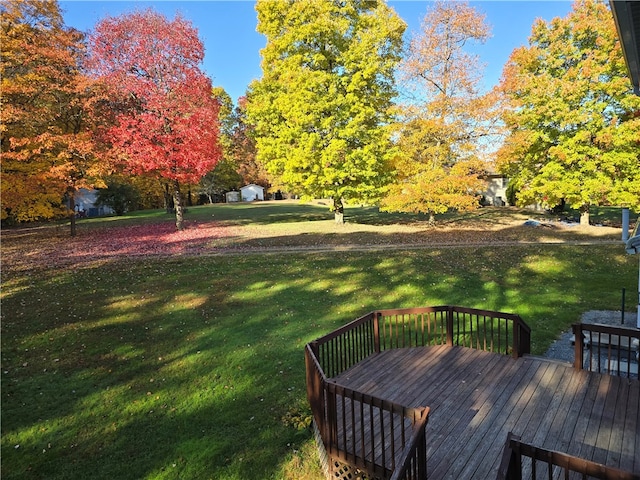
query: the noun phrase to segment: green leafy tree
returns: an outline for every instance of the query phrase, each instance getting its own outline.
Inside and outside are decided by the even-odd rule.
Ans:
[[[592,0],[577,0],[567,18],[555,18],[549,23],[539,20],[534,24],[528,46],[515,49],[505,67],[501,87],[510,105],[504,119],[511,133],[498,155],[499,167],[510,178],[517,192],[518,203],[524,205],[536,203],[551,207],[564,202],[581,211],[581,224],[588,224],[590,206],[617,205],[639,208],[640,201],[640,97],[634,96],[611,13],[603,2]]]
[[[212,95],[220,107],[218,113],[220,135],[219,142],[222,148],[222,152],[223,158],[230,159],[230,154],[234,124],[234,107],[232,99],[224,89],[223,87],[212,87]]]
[[[214,196],[218,196],[232,189],[239,188],[242,180],[238,172],[238,167],[234,158],[234,132],[236,124],[233,101],[226,91],[221,87],[213,87],[212,91],[212,95],[219,105],[218,117],[220,126],[220,138],[219,140],[222,151],[222,157],[213,170],[207,173],[200,181],[198,185],[198,192],[207,196],[209,203],[212,203]]]
[[[433,2],[422,23],[421,30],[412,40],[401,67],[402,77],[406,88],[407,102],[399,107],[399,121],[396,126],[400,153],[395,159],[396,180],[381,204],[383,210],[428,214],[432,223],[435,214],[444,213],[450,209],[467,210],[479,207],[478,194],[486,186],[481,177],[486,168],[483,159],[487,139],[496,133],[497,115],[493,115],[494,95],[482,93],[480,89],[481,71],[478,57],[468,53],[464,48],[472,42],[483,43],[489,36],[489,28],[481,14],[464,2]]]
[[[263,78],[250,86],[248,112],[249,118],[256,128],[258,160],[265,165],[267,172],[288,190],[305,198],[313,197],[332,198],[337,223],[343,222],[343,200],[373,201],[378,199],[384,186],[388,183],[393,150],[388,130],[391,101],[395,94],[394,71],[400,57],[403,33],[407,25],[382,1],[349,0],[342,2],[323,0],[297,0],[293,1],[262,1],[257,3],[258,31],[266,36],[267,44],[262,53]]]
[[[120,216],[129,211],[135,210],[138,204],[139,196],[138,192],[130,182],[113,177],[106,179],[106,188],[98,189],[95,204],[97,206],[106,206],[112,209],[116,215]]]
[[[205,195],[208,199],[209,203],[213,203],[215,197],[217,197],[229,191],[240,188],[242,182],[242,178],[238,172],[236,164],[231,160],[224,159],[219,161],[214,170],[210,172],[201,179],[198,188],[198,193]]]

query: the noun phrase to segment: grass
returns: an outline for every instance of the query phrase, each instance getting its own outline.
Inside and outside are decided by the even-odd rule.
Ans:
[[[422,305],[453,304],[519,313],[533,329],[533,351],[539,353],[586,310],[619,309],[621,288],[634,292],[637,280],[637,258],[625,254],[622,245],[603,243],[588,245],[530,243],[505,246],[437,246],[425,249],[255,253],[252,232],[262,231],[261,246],[334,244],[354,239],[370,245],[377,236],[383,242],[414,235],[425,238],[459,234],[467,229],[477,235],[500,224],[510,236],[533,235],[532,241],[557,232],[532,234],[513,225],[523,212],[488,214],[447,219],[456,225],[429,230],[412,219],[398,223],[369,209],[354,208],[346,231],[334,226],[325,206],[283,204],[191,208],[187,220],[204,222],[206,218],[242,227],[240,236],[225,242],[225,249],[241,243],[243,255],[215,256],[154,257],[85,263],[74,268],[46,267],[2,272],[2,478],[94,479],[316,479],[320,473],[310,431],[305,426],[310,414],[305,401],[303,346],[309,341],[373,309]],[[79,223],[84,232],[122,222],[145,222],[159,213]],[[600,230],[580,234],[601,240]],[[312,226],[326,223],[325,227],[314,232]],[[12,242],[3,240],[7,252]]]
[[[439,216],[439,224],[436,228],[427,224],[427,216],[418,214],[396,214],[379,212],[376,207],[352,206],[346,208],[346,224],[337,227],[326,202],[302,203],[294,201],[224,204],[189,207],[185,222],[192,225],[214,221],[219,225],[234,228],[235,235],[212,240],[211,246],[218,250],[222,248],[236,250],[271,247],[327,247],[339,245],[384,245],[445,244],[501,242],[546,242],[591,240],[595,237],[616,240],[621,237],[618,229],[594,227],[588,230],[563,226],[552,217],[543,213],[517,209],[489,208],[466,214],[447,214]],[[132,213],[121,217],[82,220],[78,228],[88,234],[95,228],[102,228],[106,225],[117,226],[166,221],[172,221],[173,216],[158,210]],[[602,208],[594,211],[593,217],[604,223],[620,222],[620,209]],[[531,218],[546,222],[550,226],[546,228],[534,228],[523,226],[524,221]],[[66,228],[61,227],[61,235],[67,235]]]

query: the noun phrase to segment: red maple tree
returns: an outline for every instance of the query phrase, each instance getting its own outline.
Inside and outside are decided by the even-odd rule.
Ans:
[[[167,180],[172,184],[177,230],[183,229],[183,208],[180,191],[180,183],[195,183],[216,165],[221,156],[219,141],[218,104],[212,95],[211,81],[199,68],[204,56],[204,47],[191,23],[177,15],[172,21],[152,10],[145,10],[114,17],[106,17],[98,23],[90,40],[91,70],[102,81],[112,94],[112,100],[105,105],[111,117],[111,125],[102,132],[102,136],[132,174],[152,175]]]

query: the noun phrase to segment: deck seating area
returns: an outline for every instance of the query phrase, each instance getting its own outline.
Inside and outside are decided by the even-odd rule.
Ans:
[[[640,478],[640,383],[631,371],[615,376],[529,355],[530,330],[517,315],[445,306],[372,312],[306,346],[308,395],[327,472],[332,478],[437,479],[537,478],[544,470],[545,478],[572,478],[568,472],[602,472],[589,478]],[[640,336],[638,329],[606,331],[600,333],[625,337],[628,345]],[[610,349],[611,355],[622,355],[615,349]]]

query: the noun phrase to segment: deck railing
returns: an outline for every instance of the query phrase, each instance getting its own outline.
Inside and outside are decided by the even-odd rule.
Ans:
[[[324,373],[330,378],[335,377],[372,354],[380,351],[379,342],[378,322],[375,312],[371,312],[310,343]]]
[[[398,465],[390,480],[403,480],[426,479],[427,475],[426,467],[427,463],[427,450],[426,437],[425,433],[428,419],[429,409],[428,407],[423,410],[421,416],[415,424],[413,434],[402,455],[404,460],[402,464]]]
[[[373,341],[380,345],[380,350],[418,346],[438,345],[461,346],[519,357],[530,352],[530,338],[531,330],[519,316],[513,314],[453,306],[437,306],[408,309],[384,310],[374,312],[379,319],[379,326],[373,330],[380,332],[380,338]]]
[[[334,378],[371,355],[388,349],[435,345],[464,346],[518,357],[530,352],[530,329],[517,315],[451,306],[440,306],[408,309],[382,310],[369,313],[330,333],[308,344],[305,350],[307,377],[307,393],[317,427],[329,457],[381,478],[412,478],[419,480],[426,478],[426,443],[425,428],[428,416],[428,408],[410,408],[352,390],[342,386]]]
[[[509,432],[496,480],[514,480],[546,478],[550,480],[558,478],[569,479],[571,473],[578,474],[580,478],[585,479],[589,478],[605,480],[640,480],[639,475],[556,451],[540,448],[520,441],[519,437]]]
[[[584,369],[595,372],[632,378],[638,378],[638,357],[640,341],[640,329],[609,325],[576,323],[572,325],[575,341],[575,353],[574,368],[579,369]]]
[[[423,472],[425,476],[407,478],[426,479],[426,446],[422,455],[418,449],[426,445],[425,431],[429,408],[411,408],[345,387],[326,377],[316,357],[313,344],[308,344],[305,349],[305,357],[307,376],[307,392],[316,425],[320,433],[324,448],[330,460],[329,469],[334,469],[336,460],[339,464],[338,469],[353,468],[367,472],[370,478],[390,478],[396,470],[397,464],[403,467],[409,462],[410,472]],[[413,463],[406,458],[415,459]],[[352,478],[347,474],[344,478]]]

